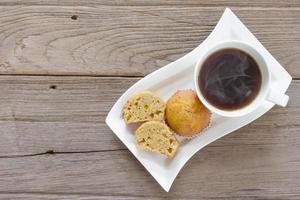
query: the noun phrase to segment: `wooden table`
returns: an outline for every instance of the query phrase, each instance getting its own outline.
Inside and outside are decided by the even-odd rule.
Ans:
[[[300,0],[264,0],[243,1],[235,0],[225,1],[185,0],[114,1],[108,0],[54,0],[50,1],[42,0],[0,0],[0,7],[0,185],[0,199],[76,199],[80,200],[103,199],[235,199],[300,199],[300,8]],[[105,124],[104,119],[114,103],[125,90],[145,75],[179,58],[191,50],[207,37],[216,24],[226,6],[231,8],[293,77],[293,81],[288,91],[290,98],[289,105],[285,108],[274,107],[269,113],[247,126],[213,143],[197,153],[180,173],[170,191],[166,193],[117,138]]]

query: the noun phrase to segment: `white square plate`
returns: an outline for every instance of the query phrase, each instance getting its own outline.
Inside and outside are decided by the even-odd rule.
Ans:
[[[266,101],[255,111],[245,116],[237,118],[229,118],[213,115],[211,127],[202,134],[193,139],[182,143],[178,151],[173,159],[167,159],[162,156],[153,153],[140,150],[136,147],[133,129],[124,123],[122,116],[122,108],[126,101],[134,94],[140,91],[147,90],[153,91],[166,100],[174,93],[178,90],[183,89],[194,89],[193,80],[193,70],[198,57],[203,54],[208,47],[223,40],[240,40],[252,44],[261,54],[265,59],[270,69],[272,76],[272,86],[277,88],[277,91],[285,93],[292,79],[292,78],[286,71],[263,46],[256,38],[236,16],[228,7],[224,12],[221,18],[211,34],[196,48],[188,54],[177,60],[148,75],[136,83],[123,94],[115,104],[109,113],[106,119],[106,123],[111,129],[127,147],[163,188],[164,190],[168,191],[177,175],[188,160],[198,151],[212,142],[250,123],[261,116],[272,108],[274,104]]]

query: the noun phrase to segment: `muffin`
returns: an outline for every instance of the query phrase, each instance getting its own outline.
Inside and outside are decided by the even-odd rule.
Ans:
[[[162,122],[156,121],[150,121],[142,124],[135,132],[136,143],[138,147],[144,150],[154,152],[160,153],[168,157],[168,158],[172,158],[175,154],[179,146],[179,143],[176,138],[174,134],[167,125]]]
[[[193,90],[184,90],[180,91],[177,91],[173,96],[168,99],[166,106],[166,121],[170,127],[172,129],[178,134],[182,136],[189,137],[193,136],[199,133],[204,129],[209,126],[211,117],[211,112],[201,103],[196,94]]]
[[[164,119],[165,107],[165,103],[160,97],[153,93],[149,91],[143,91],[136,94],[129,99],[125,104],[122,111],[123,111],[123,117],[126,123],[144,122],[147,121],[154,120],[159,121],[163,121]]]

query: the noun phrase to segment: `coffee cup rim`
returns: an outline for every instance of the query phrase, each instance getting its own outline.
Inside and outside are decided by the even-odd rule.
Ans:
[[[194,87],[195,85],[197,95],[202,103],[210,110],[215,113],[225,117],[237,117],[245,115],[255,110],[262,102],[266,97],[268,93],[270,82],[270,72],[267,65],[265,60],[261,54],[253,47],[250,44],[236,40],[227,40],[222,42],[218,43],[207,50],[198,60],[195,67],[194,72]],[[216,52],[223,49],[227,49],[229,48],[238,49],[245,52],[251,56],[257,63],[261,71],[262,80],[261,87],[257,95],[253,101],[249,104],[244,107],[238,109],[230,110],[223,110],[214,106],[208,102],[202,94],[198,84],[200,70],[204,61],[211,55]],[[242,46],[244,48],[238,48]]]

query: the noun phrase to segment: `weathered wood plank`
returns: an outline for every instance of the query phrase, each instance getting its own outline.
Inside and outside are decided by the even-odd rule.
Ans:
[[[76,200],[111,200],[109,199],[118,200],[136,200],[145,199],[145,198],[146,197],[127,196],[106,196],[94,195],[80,194],[76,195],[54,194],[32,194],[23,193],[19,194],[0,194],[0,199],[11,200],[58,200],[56,199],[65,200],[71,200],[69,199]],[[300,196],[296,195],[279,195],[275,197],[272,197],[272,200],[285,200],[283,199],[290,200],[296,199]],[[244,198],[242,199],[246,200],[260,199],[260,196],[243,197],[234,196],[236,197],[229,197],[234,200]],[[172,200],[199,200],[199,198],[181,197],[182,198],[172,197]],[[154,197],[148,196],[146,199],[148,200],[152,200],[169,199],[171,199],[166,196],[167,197]],[[205,198],[208,199],[219,200],[223,199],[227,199],[229,198],[224,198],[220,197],[221,198]]]
[[[179,58],[190,51],[206,38],[216,24],[224,9],[223,7],[173,6],[117,6],[113,5],[103,6],[36,6],[0,6],[0,62],[0,74],[10,74],[83,75],[110,75],[143,76]],[[299,9],[275,8],[254,8],[234,7],[233,10],[294,77],[299,79],[300,75],[298,68],[300,64],[298,57],[300,53],[300,26],[299,22],[300,14]],[[72,20],[71,15],[77,15],[77,20]],[[115,3],[122,4],[120,0]]]
[[[37,193],[0,193],[0,199],[7,200],[59,200],[109,200],[111,199],[116,200],[137,200],[141,199],[141,197],[133,196],[134,194],[127,196],[119,196],[99,195],[79,194],[57,194]],[[157,198],[147,197],[147,199],[152,200],[157,200],[162,198]]]
[[[105,118],[108,112],[114,103],[124,91],[138,79],[134,78],[96,78],[64,77],[44,77],[0,76],[0,128],[0,137],[3,143],[0,148],[0,156],[30,154],[39,153],[50,150],[61,151],[79,151],[104,150],[124,148],[115,137],[104,123]]]
[[[0,76],[0,128],[0,156],[6,156],[36,154],[52,150],[56,152],[71,152],[116,150],[125,148],[104,123],[105,118],[111,107],[123,92],[139,78],[79,77],[65,77],[55,76],[51,77],[43,76]],[[212,146],[221,147],[227,146],[260,145],[295,145],[300,143],[300,137],[299,133],[300,129],[300,81],[294,81],[288,91],[291,99],[287,108],[274,107],[271,111],[259,119],[247,126],[212,144]]]
[[[190,6],[213,7],[227,7],[225,6],[238,7],[240,6],[245,7],[264,7],[268,8],[273,7],[281,7],[279,8],[285,7],[289,8],[294,7],[300,7],[300,2],[295,0],[284,0],[286,1],[278,0],[267,0],[263,1],[257,0],[250,1],[230,0],[209,0],[211,1],[203,0],[184,0],[186,1],[178,0],[163,0],[165,1],[157,0],[142,0],[144,1],[136,0],[128,0],[124,1],[120,0],[83,0],[66,0],[62,1],[58,0],[50,0],[52,1],[44,0],[28,0],[24,1],[14,0],[1,0],[0,3],[1,6],[22,5],[35,5],[50,6],[48,5],[55,6],[98,6],[102,5],[117,6]]]
[[[246,145],[217,147],[209,146],[196,154],[182,171],[175,181],[170,193],[166,193],[133,157],[129,151],[120,151],[77,154],[61,154],[14,158],[1,158],[0,167],[0,192],[19,193],[25,192],[34,193],[84,194],[107,195],[126,196],[130,195],[146,197],[157,197],[206,199],[211,198],[236,198],[245,199],[249,198],[270,199],[299,199],[300,181],[300,167],[299,154],[300,148],[299,143],[292,145],[271,144],[267,145]]]

